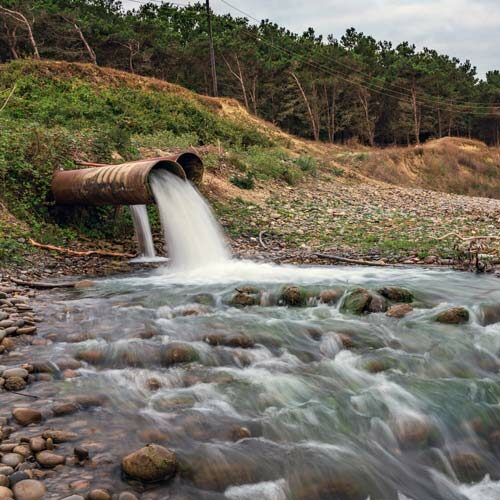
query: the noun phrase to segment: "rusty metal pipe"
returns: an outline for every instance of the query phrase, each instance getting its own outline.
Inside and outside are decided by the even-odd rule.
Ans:
[[[151,172],[156,169],[165,169],[183,178],[188,178],[197,183],[201,182],[203,174],[203,164],[201,160],[195,153],[186,152],[177,155],[146,160],[142,160],[116,165],[105,165],[76,170],[56,171],[52,179],[52,192],[56,203],[70,205],[130,205],[155,203],[151,192],[148,179]],[[183,164],[177,163],[178,158]]]

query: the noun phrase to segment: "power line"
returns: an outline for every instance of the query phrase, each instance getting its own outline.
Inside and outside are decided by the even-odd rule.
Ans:
[[[400,100],[404,98],[405,102],[412,97],[408,94],[404,93],[384,87],[372,82],[363,82],[364,86],[359,82],[352,80],[341,73],[337,72],[333,72],[330,68],[317,63],[306,58],[300,54],[275,44],[267,42],[260,37],[256,36],[248,29],[245,30],[259,42],[270,46],[287,54],[301,59],[307,64],[331,75],[336,76],[351,84],[356,85],[388,97]],[[455,107],[454,112],[471,115],[472,114],[482,115],[491,111],[491,109],[496,107],[491,105],[483,104],[476,106],[476,103],[462,104],[447,102],[433,96],[426,97],[425,95],[417,99],[417,103],[430,109],[436,109],[436,107],[451,111]],[[219,0],[223,3],[247,17],[259,23],[261,22],[256,18],[225,0]],[[344,65],[352,71],[355,71],[347,65]],[[425,102],[425,99],[431,103]],[[358,72],[362,75],[364,73]],[[463,107],[466,109],[459,109]]]

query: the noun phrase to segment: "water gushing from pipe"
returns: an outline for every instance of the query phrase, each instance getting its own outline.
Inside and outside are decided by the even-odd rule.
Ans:
[[[165,170],[155,170],[150,175],[150,185],[158,207],[161,223],[164,230],[170,259],[174,268],[188,270],[210,265],[222,263],[230,259],[230,254],[225,242],[222,231],[209,206],[191,183]]]

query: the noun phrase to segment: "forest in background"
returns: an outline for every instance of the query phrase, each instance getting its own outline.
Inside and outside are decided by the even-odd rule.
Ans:
[[[409,41],[395,45],[387,41],[379,41],[352,28],[339,38],[318,36],[312,28],[299,35],[267,20],[256,23],[247,18],[213,14],[212,20],[219,95],[238,99],[249,111],[296,135],[330,142],[374,145],[417,144],[428,139],[454,135],[475,138],[496,146],[500,145],[500,70],[489,71],[484,80],[479,79],[473,65],[426,48],[418,51]],[[26,57],[85,62],[119,69],[176,83],[203,94],[212,94],[206,10],[202,3],[185,6],[137,1],[137,9],[125,11],[120,2],[113,0],[0,0],[0,60],[4,62]]]

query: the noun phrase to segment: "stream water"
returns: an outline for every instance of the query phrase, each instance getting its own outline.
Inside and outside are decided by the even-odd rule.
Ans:
[[[500,500],[500,322],[487,324],[487,307],[500,309],[500,280],[492,276],[480,276],[446,270],[343,267],[277,266],[230,259],[208,208],[192,194],[183,199],[175,185],[160,204],[173,264],[154,271],[99,280],[94,288],[41,295],[47,319],[40,331],[55,342],[40,349],[40,360],[72,356],[85,361],[78,378],[57,382],[57,398],[75,394],[102,395],[105,405],[83,413],[83,428],[88,430],[87,443],[112,491],[121,492],[125,485],[119,466],[121,456],[151,441],[174,449],[182,465],[174,481],[147,486],[143,498],[210,499],[305,499],[414,500],[439,499]],[[355,316],[340,309],[346,293],[359,286],[374,290],[390,285],[404,287],[414,292],[414,310],[403,319],[389,318],[384,312]],[[293,283],[301,286],[310,298],[302,308],[278,305],[282,286]],[[471,313],[468,323],[459,326],[436,323],[435,314],[452,306],[463,306]],[[238,308],[232,302],[236,290],[253,286],[257,304]],[[331,305],[314,298],[323,290],[336,290],[339,299]],[[152,183],[157,198],[163,180]],[[132,483],[137,492],[145,487]]]

